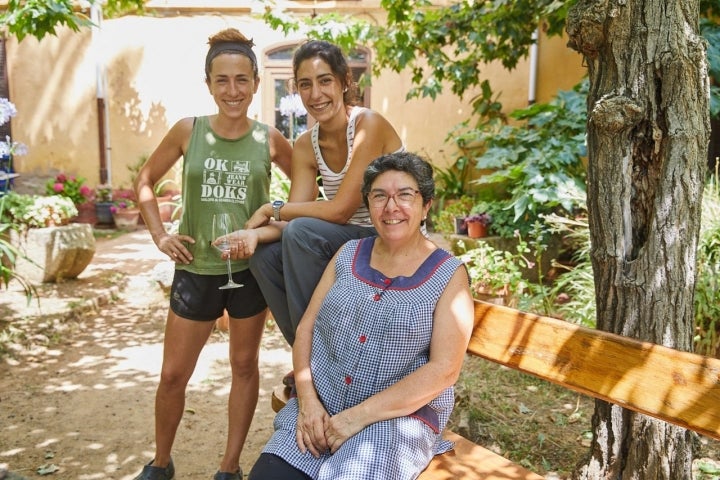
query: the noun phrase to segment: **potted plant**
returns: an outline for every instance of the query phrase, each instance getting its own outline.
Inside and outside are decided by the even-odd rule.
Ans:
[[[0,195],[11,189],[14,180],[19,174],[15,172],[13,165],[13,157],[17,155],[25,155],[28,151],[27,146],[22,143],[13,141],[8,134],[3,141],[0,141]],[[6,123],[17,114],[17,110],[14,104],[6,98],[2,97],[0,100],[0,126]],[[5,272],[0,269],[0,272]]]
[[[22,286],[28,300],[34,295],[38,296],[35,287],[24,277],[16,271],[16,264],[21,255],[15,246],[10,242],[10,237],[15,227],[11,221],[9,213],[6,208],[7,193],[12,189],[13,179],[19,175],[14,171],[13,162],[14,155],[23,155],[27,153],[27,148],[24,144],[13,141],[8,134],[5,141],[0,141],[0,286],[8,286],[10,279],[16,279]],[[18,113],[14,104],[4,97],[0,101],[0,126],[4,125]]]
[[[469,215],[470,216],[465,217],[464,224],[467,229],[468,238],[481,238],[487,236],[487,230],[493,218],[487,212],[483,212]]]
[[[522,238],[518,237],[518,244],[515,252],[496,249],[486,242],[479,242],[473,247],[458,256],[466,265],[470,276],[473,295],[477,299],[510,306],[515,306],[518,299],[527,286],[527,282],[523,276],[523,269],[528,267],[531,263],[524,256],[530,251]]]
[[[73,204],[77,206],[86,202],[91,198],[92,194],[91,188],[85,185],[85,180],[83,177],[68,175],[64,173],[59,173],[55,178],[48,180],[46,184],[46,195],[51,196],[55,195],[67,198],[71,200]]]
[[[10,222],[23,231],[32,228],[41,228],[68,225],[73,217],[77,215],[77,207],[69,197],[58,195],[51,195],[47,196],[19,194],[15,192],[8,192],[6,206]]]
[[[113,219],[111,209],[113,205],[112,198],[113,198],[112,191],[112,186],[109,184],[100,184],[95,189],[95,210],[98,224],[105,225],[113,225]]]
[[[466,234],[465,228],[464,219],[470,212],[475,201],[473,198],[467,195],[463,195],[451,202],[446,202],[444,207],[436,209],[430,214],[433,230],[438,233],[453,234]]]
[[[56,196],[67,198],[75,205],[77,212],[71,221],[79,223],[87,223],[94,225],[97,221],[92,200],[93,194],[92,189],[86,185],[83,177],[59,173],[55,177],[48,180],[45,186],[45,193],[49,196]]]
[[[135,202],[129,195],[114,201],[110,209],[112,214],[113,220],[117,228],[127,230],[131,230],[137,227],[140,215],[140,211]]]

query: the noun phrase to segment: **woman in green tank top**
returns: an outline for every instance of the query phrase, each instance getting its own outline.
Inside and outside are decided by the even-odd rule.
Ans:
[[[258,352],[267,313],[266,303],[245,261],[233,261],[231,265],[233,279],[244,287],[226,290],[217,288],[228,280],[227,264],[211,245],[213,213],[233,212],[242,226],[256,209],[269,201],[270,168],[272,161],[289,177],[292,147],[278,130],[248,118],[248,108],[259,85],[257,61],[252,48],[254,42],[232,27],[210,37],[205,67],[206,83],[218,109],[215,115],[183,118],[172,127],[141,169],[134,185],[144,220],[158,249],[174,261],[176,266],[165,333],[162,371],[155,401],[155,455],[134,480],[171,480],[174,476],[174,465],[171,456],[172,445],[184,410],[185,390],[201,351],[219,317],[227,310],[229,316],[231,383],[228,405],[228,434],[225,451],[213,480],[239,480],[243,477],[239,460],[257,402],[259,385]],[[153,188],[181,157],[183,158],[182,213],[177,233],[169,233],[162,223]],[[207,446],[209,453],[215,451],[215,446]]]

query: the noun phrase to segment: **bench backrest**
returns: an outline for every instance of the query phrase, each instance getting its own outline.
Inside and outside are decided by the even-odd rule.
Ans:
[[[527,313],[497,305],[475,301],[475,326],[468,350],[472,354],[536,376],[565,387],[686,428],[720,440],[720,359],[711,358],[576,325],[565,321]]]

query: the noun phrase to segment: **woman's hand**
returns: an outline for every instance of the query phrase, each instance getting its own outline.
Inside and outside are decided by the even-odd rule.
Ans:
[[[325,436],[330,453],[335,453],[345,441],[362,430],[365,426],[362,422],[358,422],[352,413],[352,408],[329,418],[325,426]]]
[[[230,251],[221,253],[221,258],[225,260],[229,259],[233,260],[246,259],[253,255],[258,245],[258,236],[256,230],[238,230],[230,234]],[[222,237],[219,237],[213,241],[213,245],[216,245]]]
[[[255,211],[251,217],[247,221],[245,225],[245,229],[252,229],[260,227],[268,224],[272,217],[272,207],[269,203],[262,206]]]
[[[194,244],[195,240],[191,237],[187,235],[173,234],[165,233],[157,238],[153,238],[159,250],[166,255],[173,261],[177,263],[189,264],[193,259],[192,255],[185,245],[185,243]]]
[[[320,401],[316,399],[305,401],[298,400],[298,414],[296,432],[296,441],[301,452],[304,453],[309,450],[312,455],[317,458],[323,453],[327,453],[329,447],[325,435],[326,424],[330,417]]]

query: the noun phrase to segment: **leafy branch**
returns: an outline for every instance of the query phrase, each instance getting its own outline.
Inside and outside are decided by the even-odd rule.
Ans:
[[[56,27],[64,25],[77,33],[81,28],[93,26],[92,22],[83,11],[75,8],[76,2],[69,0],[9,0],[6,11],[0,16],[0,28],[1,28],[21,41],[27,36],[33,36],[40,40],[49,34],[56,35]],[[118,16],[132,12],[143,12],[144,0],[108,0],[105,7],[106,15],[111,16]],[[89,4],[99,4],[104,3],[97,0],[89,0]]]

